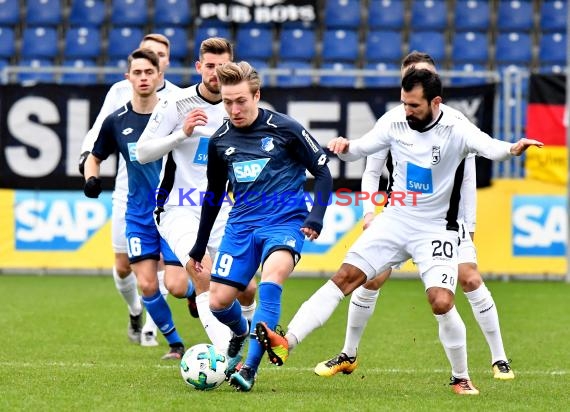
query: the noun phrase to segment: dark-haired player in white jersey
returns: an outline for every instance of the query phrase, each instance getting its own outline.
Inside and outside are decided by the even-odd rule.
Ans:
[[[154,205],[147,194],[152,193],[158,182],[161,160],[143,166],[136,160],[135,151],[136,143],[145,127],[158,100],[156,89],[161,80],[158,56],[151,49],[138,49],[129,54],[127,77],[133,88],[132,97],[124,106],[105,118],[91,152],[85,161],[85,174],[86,180],[84,191],[87,196],[95,198],[101,193],[101,181],[99,175],[101,162],[118,150],[126,163],[128,182],[128,191],[125,219],[129,262],[133,269],[142,292],[142,301],[145,307],[170,345],[170,350],[162,359],[180,359],[184,353],[184,346],[174,324],[169,306],[161,294],[157,273],[158,263],[162,254],[165,264],[171,266],[179,262],[164,240],[160,237],[153,220]]]
[[[154,110],[150,120],[137,145],[137,158],[143,163],[164,158],[159,185],[156,189],[156,203],[155,219],[159,231],[194,281],[199,318],[209,338],[214,345],[222,350],[226,350],[231,334],[230,330],[216,319],[209,309],[209,288],[211,259],[206,256],[204,264],[206,269],[200,273],[195,273],[193,266],[188,264],[190,258],[188,253],[194,244],[197,234],[202,202],[200,192],[204,192],[206,188],[207,149],[210,136],[220,127],[226,114],[222,105],[220,91],[215,68],[233,59],[233,48],[230,42],[223,38],[214,37],[204,40],[201,44],[196,69],[203,79],[200,83],[181,90],[161,100]],[[225,208],[216,224],[212,238],[208,244],[210,256],[214,256],[224,231],[229,208]],[[243,302],[249,312],[253,312],[255,301],[255,281],[244,298]],[[170,284],[184,284],[183,279],[169,279],[168,273],[164,282],[170,289]]]
[[[458,249],[458,281],[472,309],[474,315],[485,337],[491,352],[491,363],[495,379],[505,380],[514,379],[514,373],[510,366],[503,344],[497,308],[493,298],[477,269],[477,258],[475,246],[472,239],[475,231],[476,213],[476,177],[475,156],[471,153],[465,160],[464,175],[460,193],[461,197],[458,215],[460,243]],[[391,274],[391,268],[358,288],[351,294],[344,345],[341,352],[332,358],[317,364],[314,370],[318,376],[332,376],[340,372],[347,374],[352,373],[358,365],[357,350],[366,325],[374,310],[380,289]],[[361,191],[372,194],[378,190],[381,171],[387,157],[385,150],[367,157],[366,167],[362,177]],[[426,53],[413,51],[403,59],[401,67],[402,77],[410,66],[436,71],[435,61]],[[374,203],[370,199],[364,203],[364,230],[370,225],[376,213]],[[456,116],[463,117],[461,113],[442,103],[440,109]]]
[[[231,183],[235,201],[227,223],[225,233],[213,263],[210,287],[210,306],[215,316],[230,328],[234,335],[228,349],[228,357],[241,360],[241,349],[247,337],[255,335],[254,325],[262,324],[268,328],[275,328],[280,318],[282,288],[299,259],[305,237],[312,240],[319,236],[332,189],[332,178],[327,165],[328,159],[322,148],[303,126],[289,116],[258,107],[261,80],[254,68],[246,62],[224,64],[217,69],[223,102],[230,119],[211,137],[208,149],[208,198],[203,205],[198,236],[190,255],[199,270],[216,217],[227,197],[227,181]],[[249,343],[247,356],[240,370],[229,376],[230,384],[241,391],[250,391],[254,385],[256,374],[264,352],[260,343],[253,339]],[[259,303],[250,328],[237,299],[238,293],[246,289],[261,264]],[[311,211],[307,210],[304,188],[307,170],[315,177],[314,202]]]
[[[135,275],[132,273],[127,254],[127,243],[125,237],[125,217],[128,189],[126,165],[124,160],[120,155],[117,160],[118,166],[112,198],[112,245],[115,256],[113,268],[113,277],[116,288],[127,304],[130,317],[128,328],[128,335],[130,340],[143,346],[157,346],[157,329],[151,317],[147,316],[144,326],[142,308]],[[98,115],[92,127],[88,132],[83,141],[79,163],[79,170],[82,176],[84,163],[92,149],[101,127],[105,118],[128,102],[132,97],[133,89],[131,83],[126,79],[113,84],[108,92]],[[151,33],[144,36],[138,47],[150,49],[158,55],[160,64],[160,83],[157,92],[160,97],[180,88],[164,78],[164,73],[169,64],[170,48],[170,43],[167,37],[158,33]],[[168,294],[163,283],[164,272],[160,270],[158,274],[163,296]]]
[[[391,206],[383,210],[353,244],[336,274],[301,306],[290,323],[287,334],[283,336],[270,330],[263,334],[266,348],[286,354],[316,328],[324,324],[344,297],[368,280],[411,257],[418,267],[432,311],[440,325],[439,336],[452,368],[452,387],[455,393],[463,395],[476,395],[480,392],[473,386],[468,373],[465,326],[454,304],[454,293],[457,281],[458,212],[464,160],[471,152],[495,160],[503,160],[520,155],[530,146],[542,146],[541,142],[530,139],[522,139],[513,144],[493,139],[463,118],[447,114],[440,108],[443,92],[440,77],[431,70],[410,68],[402,80],[401,100],[403,104],[388,112],[379,119],[372,130],[359,139],[350,141],[341,137],[329,141],[328,148],[343,160],[350,161],[387,149],[392,153],[394,168],[393,191],[415,193],[404,200],[409,202],[406,206]],[[416,204],[411,206],[411,196],[416,199]]]

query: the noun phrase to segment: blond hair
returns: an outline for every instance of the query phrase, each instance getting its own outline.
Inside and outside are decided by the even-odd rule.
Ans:
[[[261,79],[257,71],[246,61],[241,61],[237,63],[233,62],[229,62],[219,66],[216,69],[216,73],[219,81],[222,86],[227,85],[236,85],[244,81],[248,83],[251,93],[254,94],[261,88]]]
[[[146,35],[145,35],[141,41],[139,46],[143,46],[141,45],[146,41],[153,41],[159,43],[160,43],[166,46],[168,51],[170,51],[170,42],[168,38],[164,35],[159,33],[150,33]]]

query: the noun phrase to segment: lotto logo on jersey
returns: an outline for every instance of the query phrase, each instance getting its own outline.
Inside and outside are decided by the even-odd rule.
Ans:
[[[237,162],[232,164],[233,170],[237,181],[241,183],[252,182],[256,180],[270,159],[268,158],[260,159],[242,162]]]
[[[513,256],[566,256],[567,222],[567,204],[565,196],[513,196],[512,207],[512,219],[513,229],[512,234]]]
[[[94,233],[106,223],[111,214],[111,198],[110,193],[102,193],[98,199],[88,199],[80,192],[50,191],[16,191],[16,201],[14,222],[15,226],[15,250],[32,250],[43,251],[47,250],[70,251],[78,250]]]

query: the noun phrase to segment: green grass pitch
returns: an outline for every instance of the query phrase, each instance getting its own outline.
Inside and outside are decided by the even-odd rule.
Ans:
[[[297,347],[283,367],[276,367],[264,361],[252,393],[237,393],[226,384],[212,392],[198,392],[185,385],[180,376],[177,363],[161,361],[160,357],[168,348],[163,338],[159,347],[145,348],[129,343],[126,336],[127,311],[110,278],[101,276],[5,276],[0,277],[0,411],[209,411],[445,411],[567,411],[570,404],[570,285],[559,282],[486,282],[498,305],[504,342],[516,376],[514,381],[500,382],[492,379],[489,350],[462,293],[458,294],[458,308],[467,326],[470,373],[474,383],[481,391],[481,396],[461,397],[453,394],[448,385],[450,368],[437,336],[437,324],[430,312],[420,281],[393,279],[386,284],[359,349],[360,366],[353,374],[324,378],[312,374],[315,364],[337,353],[342,348],[348,299],[343,302],[326,325],[316,331]],[[281,322],[285,327],[299,305],[326,279],[291,278],[285,286]],[[188,316],[185,302],[170,297],[169,302],[187,347],[208,341],[199,321]]]

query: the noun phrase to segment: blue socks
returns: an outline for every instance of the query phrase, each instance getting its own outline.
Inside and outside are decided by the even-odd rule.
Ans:
[[[242,315],[241,311],[241,307],[238,300],[236,298],[230,307],[220,310],[211,310],[214,316],[222,323],[228,326],[232,331],[232,332],[238,336],[244,335],[247,331],[248,326],[246,318]]]
[[[194,293],[195,289],[195,288],[192,281],[189,278],[188,281],[188,288],[185,297],[188,298]]]
[[[153,296],[143,296],[142,301],[146,309],[170,345],[177,343],[182,343],[182,340],[176,330],[172,317],[171,311],[166,301],[161,294],[159,289]]]
[[[272,282],[262,282],[258,284],[259,304],[254,314],[252,321],[252,329],[257,323],[261,321],[265,322],[270,329],[275,329],[280,317],[281,307],[282,286]],[[264,350],[260,343],[255,338],[249,339],[249,347],[247,357],[244,364],[257,371],[259,365],[264,354]]]

